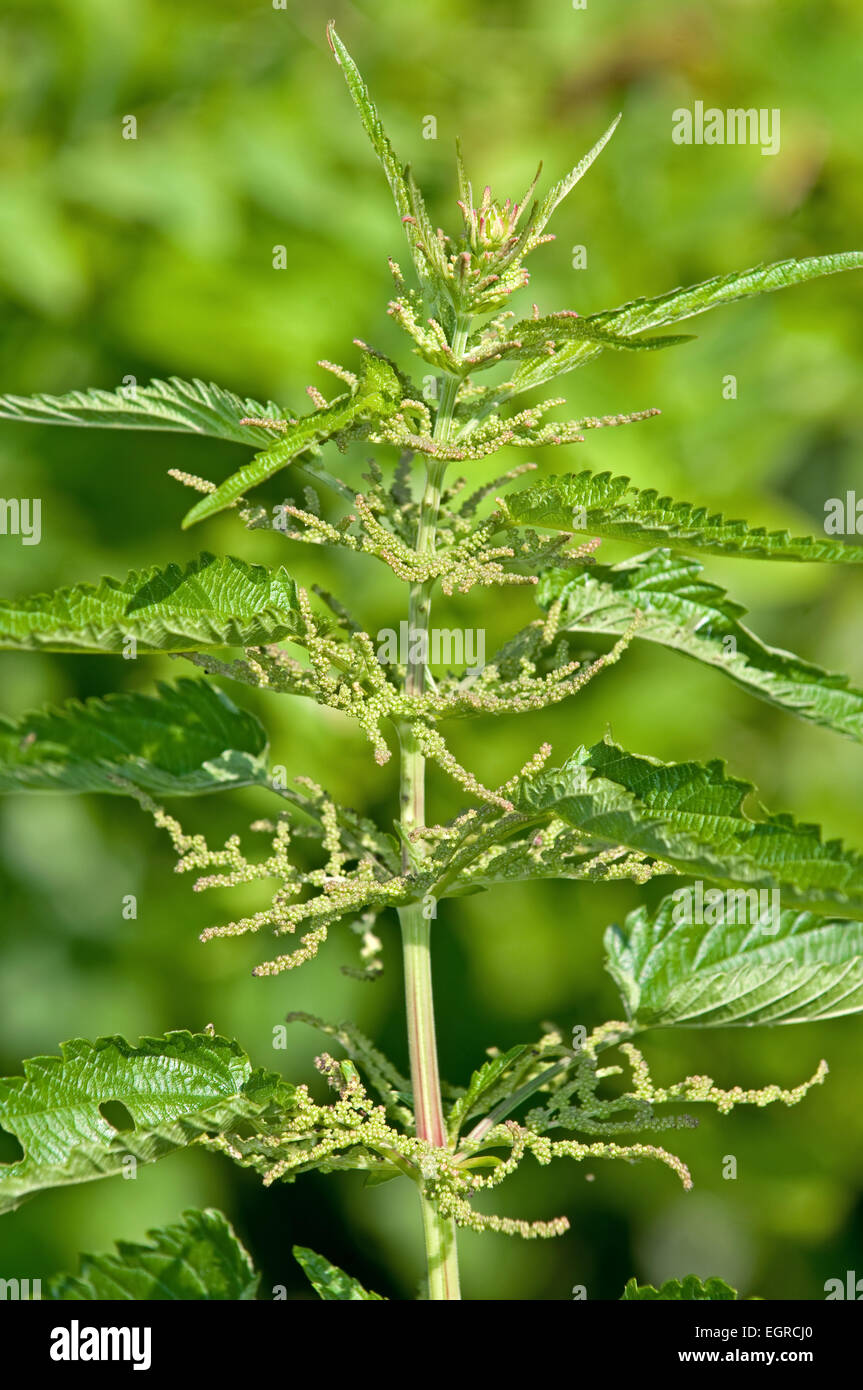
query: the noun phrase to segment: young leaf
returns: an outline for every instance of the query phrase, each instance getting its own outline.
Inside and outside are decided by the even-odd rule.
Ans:
[[[0,649],[123,652],[133,637],[137,653],[205,651],[227,646],[254,646],[280,641],[300,630],[296,583],[283,568],[272,570],[231,557],[219,558],[205,552],[182,568],[175,564],[128,575],[123,582],[104,577],[98,585],[80,585],[20,600],[0,599]]]
[[[735,1290],[719,1278],[710,1278],[703,1282],[697,1276],[691,1275],[681,1280],[671,1279],[662,1284],[659,1289],[651,1285],[639,1286],[634,1276],[627,1283],[620,1301],[680,1301],[684,1300],[707,1301],[736,1300],[738,1296]]]
[[[131,788],[159,797],[199,794],[266,782],[268,745],[264,729],[254,714],[238,709],[221,690],[204,680],[181,679],[174,687],[159,683],[158,694],[120,693],[27,715],[15,721],[0,717],[0,791],[61,791],[127,794]]]
[[[626,337],[651,329],[687,319],[729,303],[793,286],[821,276],[863,267],[863,252],[851,251],[799,260],[792,259],[711,278],[693,286],[679,288],[655,297],[638,299],[615,309],[569,320],[569,342],[567,338],[567,319],[561,319],[554,335],[556,351],[544,353],[521,364],[504,394],[511,395],[545,383],[593,358],[603,350],[604,344],[590,338],[580,324],[585,323],[613,334]],[[529,328],[529,321],[511,326],[512,338],[518,338],[520,328]]]
[[[564,314],[555,314],[540,318],[525,320],[511,327],[512,339],[503,346],[479,361],[473,369],[474,373],[492,367],[505,360],[534,358],[540,351],[545,358],[550,355],[563,343],[570,345],[579,341],[588,351],[593,344],[596,351],[607,349],[630,351],[653,351],[679,345],[692,340],[693,335],[629,336],[614,332],[589,318],[571,317]],[[495,400],[503,401],[513,394],[508,385],[501,388],[501,393],[491,393]]]
[[[732,302],[784,289],[835,273],[863,267],[863,251],[849,251],[799,259],[789,259],[716,276],[691,286],[676,288],[659,296],[631,301],[616,309],[591,315],[592,319],[623,333],[639,332],[687,319]]]
[[[214,491],[203,496],[184,517],[182,524],[184,529],[227,508],[250,489],[258,485],[292,462],[311,447],[327,440],[357,437],[367,431],[370,423],[395,413],[401,399],[401,387],[395,371],[386,361],[365,353],[362,377],[354,393],[287,426],[276,441],[229,477]]]
[[[546,239],[543,233],[553,213],[589,169],[610,139],[621,119],[619,114],[591,149],[573,168],[568,174],[553,187],[541,202],[534,202],[521,234],[512,238],[509,246],[498,253],[489,269],[497,274],[510,268],[516,269],[525,257]],[[474,210],[471,190],[466,178],[460,152],[457,146],[460,199],[473,217]],[[518,202],[518,220],[533,192],[542,169],[541,163],[528,191]],[[498,360],[511,354],[505,351]],[[522,322],[519,329],[526,327]]]
[[[863,564],[863,548],[819,537],[791,537],[787,531],[768,531],[739,520],[730,520],[689,503],[676,502],[653,489],[641,490],[631,485],[628,477],[587,471],[551,477],[500,500],[502,509],[495,516],[502,526],[536,526],[646,544],[657,543],[688,552],[708,552],[721,555],[747,558]]]
[[[781,891],[785,905],[863,919],[863,857],[835,840],[823,841],[818,826],[796,822],[786,814],[770,816],[757,807],[751,816],[743,811],[743,803],[753,790],[751,784],[727,776],[722,763],[669,763],[629,753],[609,740],[576,751],[563,768],[546,771],[522,782],[514,798],[518,810],[533,820],[557,819],[575,828],[593,851],[621,846],[648,854],[684,873],[702,875],[728,887],[775,888]]]
[[[49,1282],[49,1298],[58,1301],[250,1301],[256,1298],[260,1277],[226,1217],[218,1209],[186,1210],[180,1221],[148,1232],[149,1245],[117,1241],[117,1254],[81,1255],[78,1275],[55,1275]]]
[[[401,164],[387,136],[377,109],[354,61],[333,26],[330,22],[327,33],[335,58],[342,70],[350,93],[391,190],[397,211],[404,226],[417,274],[423,286],[434,280],[435,289],[439,289],[444,278],[440,272],[438,243],[421,194],[406,166]]]
[[[770,916],[769,894],[746,889],[702,889],[702,913],[687,911],[698,888],[686,888],[664,899],[654,914],[641,907],[628,915],[623,929],[611,926],[606,933],[607,967],[621,991],[631,1023],[639,1029],[673,1026],[710,1027],[809,1022],[859,1012],[863,1007],[863,925],[860,921],[834,920],[788,909]],[[702,914],[710,926],[674,919]]]
[[[457,1098],[451,1107],[448,1118],[448,1126],[451,1139],[457,1137],[465,1121],[484,1107],[483,1101],[498,1083],[504,1074],[530,1050],[526,1045],[517,1045],[504,1053],[489,1059],[478,1069],[473,1072],[465,1093]]]
[[[700,563],[662,548],[612,565],[595,564],[574,576],[572,570],[551,570],[541,577],[536,594],[543,609],[562,601],[562,629],[570,632],[623,634],[638,617],[635,637],[663,645],[720,670],[751,693],[810,722],[825,726],[856,740],[863,741],[863,693],[850,685],[847,676],[832,674],[784,650],[767,646],[739,620],[747,610],[727,597],[725,590],[703,578]]]
[[[566,1055],[560,1056],[561,1048],[542,1056],[539,1048],[524,1046],[516,1050],[520,1053],[496,1076],[490,1075],[479,1099],[471,1108],[471,1115],[481,1114],[482,1118],[471,1129],[467,1137],[468,1142],[481,1142],[498,1125],[512,1115],[516,1109],[571,1067],[573,1053],[564,1048]],[[457,1138],[463,1123],[459,1120],[458,1129],[451,1127],[451,1139]]]
[[[381,1295],[367,1290],[355,1279],[331,1263],[322,1256],[305,1247],[294,1245],[293,1250],[294,1256],[314,1289],[322,1300],[331,1301],[385,1301]]]
[[[230,1132],[238,1123],[264,1124],[293,1105],[293,1089],[274,1074],[255,1070],[239,1045],[222,1037],[178,1031],[161,1038],[142,1038],[135,1047],[121,1037],[103,1037],[93,1043],[82,1038],[61,1045],[61,1057],[38,1057],[24,1063],[24,1076],[0,1080],[0,1126],[17,1138],[25,1153],[19,1161],[0,1165],[0,1211],[10,1210],[38,1191],[133,1171],[136,1162],[151,1162],[206,1135]],[[134,1128],[119,1130],[104,1118],[100,1108],[110,1102],[119,1102],[127,1111]]]
[[[541,203],[535,217],[530,221],[531,241],[541,235],[559,204],[565,199],[591,166],[613,135],[621,119],[619,113],[590,150],[574,167],[570,172],[551,189]]]
[[[276,421],[283,420],[286,412],[272,402],[265,404],[241,397],[212,383],[173,377],[166,381],[155,380],[144,386],[122,387],[115,391],[96,389],[71,392],[62,396],[42,395],[27,397],[0,395],[0,418],[25,422],[193,433],[249,445],[270,445],[273,436],[265,427],[241,425],[243,418],[270,418]]]

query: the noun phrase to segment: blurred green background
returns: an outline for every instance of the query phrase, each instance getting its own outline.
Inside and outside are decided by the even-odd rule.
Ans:
[[[625,117],[609,149],[555,219],[556,241],[536,253],[527,305],[593,311],[756,262],[861,246],[863,192],[858,100],[863,86],[863,12],[856,0],[622,1],[575,10],[569,0],[443,0],[266,4],[241,0],[5,0],[1,21],[0,390],[25,393],[195,375],[301,411],[322,356],[357,365],[356,335],[393,354],[405,347],[386,313],[389,253],[409,263],[397,216],[323,37],[330,14],[366,74],[401,157],[412,161],[439,222],[454,222],[453,139],[460,133],[474,181],[518,197],[542,157],[546,187],[580,157],[619,109]],[[532,1218],[567,1213],[572,1233],[552,1243],[463,1235],[464,1292],[472,1299],[567,1299],[578,1284],[593,1298],[618,1298],[626,1279],[717,1274],[766,1298],[822,1298],[825,1280],[861,1266],[863,1024],[853,1018],[799,1029],[654,1035],[645,1046],[660,1083],[707,1071],[722,1085],[798,1084],[826,1056],[831,1076],[799,1108],[703,1113],[700,1128],[675,1136],[697,1185],[685,1195],[665,1168],[604,1163],[524,1169],[495,1196],[494,1209]],[[354,1019],[405,1065],[396,926],[385,922],[386,977],[372,986],[345,977],[357,940],[345,927],[297,974],[252,981],[250,967],[272,953],[268,939],[198,944],[199,929],[261,903],[250,890],[193,896],[165,841],[133,805],[113,799],[40,797],[0,803],[0,1060],[5,1075],[65,1037],[215,1026],[296,1080],[313,1078],[314,1035],[293,1028],[287,1053],[272,1051],[273,1031],[289,1008]],[[855,486],[860,452],[863,277],[847,274],[696,321],[698,341],[665,354],[608,355],[563,383],[578,414],[661,406],[662,417],[541,458],[544,471],[588,466],[629,473],[636,482],[800,534],[822,530],[825,500]],[[370,562],[324,556],[221,517],[196,534],[178,531],[189,498],[165,473],[173,465],[221,479],[244,456],[232,446],[176,437],[4,425],[0,434],[0,495],[43,498],[43,543],[0,542],[0,591],[9,596],[192,556],[203,546],[289,567],[350,596],[372,630],[399,622],[402,590]],[[265,1284],[308,1295],[288,1253],[293,1240],[316,1248],[389,1297],[413,1298],[422,1267],[419,1217],[407,1183],[365,1191],[356,1176],[310,1177],[265,1193],[253,1176],[198,1153],[177,1156],[137,1176],[44,1195],[3,1220],[0,1273],[37,1277],[73,1267],[77,1252],[139,1237],[189,1205],[221,1205],[261,1261]],[[551,714],[454,727],[453,747],[494,785],[549,736],[558,756],[607,730],[632,749],[674,759],[720,755],[759,786],[764,800],[863,846],[862,750],[770,708],[674,654],[645,646]],[[590,1027],[621,1010],[602,963],[601,931],[639,901],[634,886],[524,885],[444,907],[434,932],[442,1071],[462,1083],[490,1046],[532,1040],[542,1019]],[[863,682],[859,614],[863,577],[851,571],[714,560],[707,569],[751,608],[761,636]],[[385,821],[393,815],[394,768],[376,769],[361,737],[336,714],[234,688],[272,730],[273,758]],[[183,673],[177,662],[3,654],[2,710],[15,715],[45,702],[140,687]],[[700,98],[706,105],[781,108],[782,151],[673,145],[670,112]],[[440,623],[487,627],[490,644],[534,616],[529,595],[509,588],[442,603]],[[186,826],[222,838],[268,810],[263,791],[173,804]],[[434,781],[433,815],[455,812],[454,788]],[[362,452],[341,461],[351,482],[362,473]],[[120,914],[127,893],[138,895],[137,921]],[[120,138],[127,114],[137,116],[138,140]],[[275,245],[288,246],[288,269],[272,269]],[[723,400],[722,378],[737,376],[738,399]],[[724,1156],[737,1156],[737,1180],[722,1179]],[[422,139],[424,116],[437,117],[437,140]],[[576,245],[587,247],[587,269],[572,269]]]

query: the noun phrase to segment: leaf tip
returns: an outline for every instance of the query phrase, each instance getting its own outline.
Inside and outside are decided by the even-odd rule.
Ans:
[[[339,50],[343,47],[337,33],[335,26],[335,19],[328,20],[326,28],[326,35],[332,53],[337,63],[341,66],[341,58]]]
[[[201,520],[203,515],[200,502],[194,505],[185,515],[181,520],[181,530],[187,530]]]

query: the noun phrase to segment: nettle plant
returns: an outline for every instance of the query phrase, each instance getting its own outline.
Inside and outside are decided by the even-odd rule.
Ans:
[[[200,671],[152,694],[121,693],[5,721],[0,728],[0,790],[126,793],[150,812],[199,888],[275,884],[268,907],[202,933],[205,939],[272,932],[280,946],[253,974],[289,972],[317,955],[334,923],[348,923],[359,936],[360,975],[380,971],[376,917],[394,908],[402,926],[410,1077],[404,1075],[353,1026],[292,1013],[332,1041],[315,1063],[333,1091],[329,1102],[252,1063],[239,1044],[206,1029],[128,1043],[121,1036],[69,1042],[0,1085],[0,1125],[19,1141],[22,1156],[0,1168],[0,1203],[8,1210],[41,1189],[107,1177],[192,1144],[216,1150],[273,1184],[312,1170],[357,1170],[374,1184],[401,1177],[415,1183],[424,1226],[429,1299],[458,1299],[457,1227],[534,1238],[565,1232],[567,1219],[532,1220],[480,1210],[474,1202],[528,1159],[659,1161],[690,1188],[686,1165],[658,1140],[693,1120],[680,1106],[796,1103],[826,1075],[825,1064],[797,1088],[721,1089],[706,1075],[658,1087],[634,1039],[650,1028],[773,1025],[823,1019],[863,1009],[863,857],[788,815],[742,809],[751,785],[728,775],[721,762],[666,764],[603,740],[552,765],[547,743],[500,787],[486,787],[449,749],[448,721],[536,712],[574,696],[637,641],[656,642],[721,671],[762,700],[859,741],[863,735],[863,692],[795,655],[766,645],[743,624],[744,610],[701,574],[701,553],[769,561],[863,564],[863,547],[752,527],[632,486],[627,478],[581,471],[519,482],[531,461],[470,492],[448,473],[507,448],[573,445],[589,430],[637,422],[655,411],[560,421],[561,398],[523,406],[518,399],[610,350],[655,351],[685,340],[652,332],[730,302],[863,265],[861,251],[760,266],[585,317],[568,311],[517,318],[509,308],[555,209],[588,170],[615,127],[544,197],[497,204],[487,188],[478,201],[458,155],[460,230],[436,231],[414,179],[397,158],[357,68],[331,26],[329,39],[404,224],[417,285],[410,288],[396,263],[390,315],[408,337],[427,384],[362,342],[356,372],[324,362],[345,388],[331,401],[309,387],[315,409],[301,418],[199,381],[161,380],[139,389],[2,399],[2,417],[40,423],[183,431],[231,440],[254,453],[223,483],[177,474],[197,494],[184,528],[231,509],[248,529],[277,529],[293,544],[346,548],[387,567],[404,586],[408,645],[397,664],[382,663],[376,641],[334,596],[302,590],[286,571],[204,553],[193,562],[1,603],[0,643],[11,650],[182,655]],[[607,966],[621,991],[623,1019],[489,1053],[463,1086],[440,1083],[429,955],[442,901],[528,879],[645,883],[658,875],[673,882],[656,912],[641,908],[606,933]],[[317,703],[355,720],[379,765],[400,758],[399,814],[382,826],[337,803],[316,783],[274,774],[261,722],[235,705],[213,677]],[[52,1281],[54,1297],[255,1297],[258,1276],[221,1215],[193,1212],[153,1235],[154,1243],[84,1260],[81,1273]],[[428,668],[432,595],[531,584],[541,613],[482,666],[433,676]],[[268,789],[275,810],[250,828],[271,841],[265,856],[244,850],[239,834],[214,847],[162,808],[164,800],[248,786]],[[298,1248],[299,1261],[324,1299],[377,1298],[320,1256]],[[431,767],[462,786],[466,808],[447,825],[426,821],[426,774]],[[319,461],[325,444],[380,446],[359,489]],[[629,1284],[625,1297],[733,1297],[725,1284],[688,1280],[655,1291]],[[258,485],[289,467],[296,494],[272,511],[247,498]],[[595,559],[600,537],[631,541],[643,550],[616,565]],[[615,637],[606,654],[583,655],[588,634]],[[109,1124],[110,1102],[123,1104],[133,1128]]]

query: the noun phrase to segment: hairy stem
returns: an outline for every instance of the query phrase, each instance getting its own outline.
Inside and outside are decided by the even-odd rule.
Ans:
[[[411,1072],[418,1136],[441,1148],[447,1143],[437,1057],[430,954],[431,924],[419,902],[400,910],[404,954],[405,988]],[[430,1300],[455,1300],[460,1298],[455,1225],[451,1219],[441,1217],[429,1200],[421,1194]],[[412,854],[410,834],[425,825],[425,760],[407,723],[400,730],[401,752],[400,821],[405,839],[403,854],[406,867]],[[409,648],[405,687],[408,694],[419,695],[425,689],[426,665],[419,636],[429,630],[432,584],[413,584],[409,600]],[[428,458],[416,542],[417,553],[433,552],[445,463]],[[445,380],[435,424],[434,439],[446,442],[452,429],[459,377],[449,375]],[[452,348],[458,357],[463,353],[469,322],[460,318],[453,333]]]
[[[433,1301],[456,1300],[461,1299],[455,1223],[450,1219],[442,1219],[436,1210],[426,1199],[421,1198],[427,1262],[429,1299]]]

